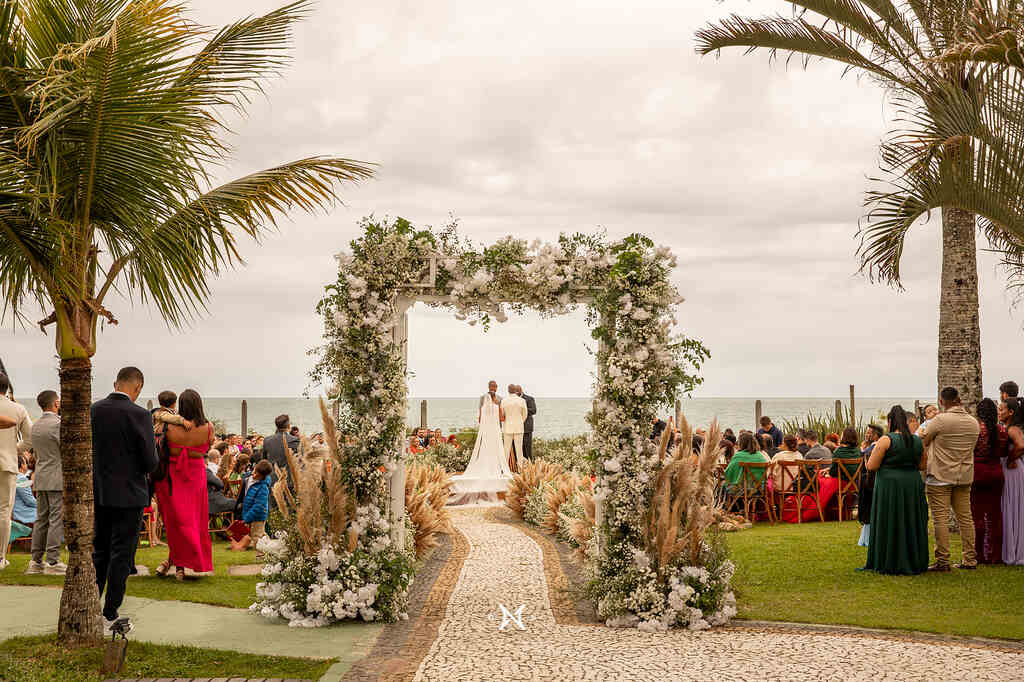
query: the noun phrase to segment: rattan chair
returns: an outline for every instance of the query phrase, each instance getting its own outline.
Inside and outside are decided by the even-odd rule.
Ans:
[[[774,507],[770,498],[767,484],[770,462],[743,462],[739,464],[741,468],[741,479],[731,490],[726,490],[724,509],[728,512],[742,499],[743,516],[751,523],[756,522],[755,515],[758,510],[758,504],[762,505],[771,523],[775,523]]]
[[[864,458],[841,458],[833,460],[839,485],[837,493],[837,521],[843,521],[844,497],[850,497],[859,498],[860,486],[864,468]]]

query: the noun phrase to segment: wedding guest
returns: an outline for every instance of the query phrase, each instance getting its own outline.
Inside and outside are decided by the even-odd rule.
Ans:
[[[535,423],[534,417],[537,413],[536,399],[533,396],[526,394],[522,386],[517,384],[516,387],[517,394],[526,402],[527,408],[527,416],[524,423],[523,444],[523,456],[529,460],[533,460],[532,449],[532,442]]]
[[[940,413],[936,405],[928,404],[923,409],[924,421],[920,423],[918,427],[914,431],[918,436],[923,438],[926,431],[932,419]]]
[[[846,427],[843,431],[839,444],[833,453],[833,460],[829,470],[829,475],[833,477],[838,477],[838,470],[840,463],[836,460],[860,459],[862,455],[858,445],[858,437],[856,428],[852,427]],[[851,479],[855,474],[859,464],[855,463],[843,462],[842,464],[847,480]]]
[[[291,436],[297,439],[301,439],[301,435],[300,430],[298,426],[292,426],[289,432]]]
[[[1017,383],[1013,381],[1005,381],[999,386],[1000,398],[1001,400],[1005,400],[1008,398],[1017,398],[1019,393],[1019,388]]]
[[[18,455],[18,473],[16,481],[16,491],[12,514],[12,519],[28,526],[35,523],[37,516],[37,502],[32,490],[32,483],[28,475],[28,458],[24,455]]]
[[[414,435],[410,437],[409,448],[408,446],[409,453],[414,455],[419,454],[425,451],[425,449],[422,445],[419,437]]]
[[[11,516],[16,493],[18,469],[17,450],[19,439],[31,444],[31,433],[32,423],[25,408],[8,397],[10,382],[6,375],[0,372],[0,418],[5,420],[0,425],[0,453],[0,571],[10,565],[6,558],[6,552],[10,541],[11,525]]]
[[[195,426],[187,432],[183,427],[172,425],[167,426],[168,467],[166,476],[156,483],[156,492],[167,536],[168,558],[159,565],[156,571],[158,577],[165,577],[172,565],[176,568],[176,580],[184,580],[186,567],[197,573],[213,571],[211,542],[209,532],[207,481],[208,469],[203,462],[214,440],[213,427],[205,417],[201,395],[189,388],[180,395],[180,414]]]
[[[885,434],[881,426],[874,424],[869,424],[865,433],[865,439],[861,446],[860,451],[866,465],[862,473],[860,488],[858,494],[858,521],[861,525],[861,533],[857,545],[867,547],[869,543],[870,531],[870,522],[876,471],[867,470],[866,464],[872,452],[876,442]]]
[[[976,547],[979,563],[1002,563],[1002,518],[1001,503],[1004,481],[1002,460],[1008,455],[1008,435],[1005,427],[998,423],[997,406],[991,399],[985,398],[978,402],[976,410],[980,431],[974,450],[974,468],[973,481],[970,493],[971,511],[974,522]]]
[[[457,434],[450,434],[446,440],[447,443],[454,446],[458,448],[460,444],[456,435]],[[525,451],[525,444],[524,449]]]
[[[235,500],[228,497],[223,494],[225,486],[224,481],[208,469],[206,471],[207,503],[208,514],[211,516],[222,513],[232,511],[235,506]]]
[[[1003,524],[1003,536],[1002,559],[1004,564],[1024,565],[1024,464],[1021,459],[1024,454],[1024,402],[1019,398],[1005,398],[1000,405],[1002,420],[1007,426],[1007,433],[1010,444],[1008,454],[1003,464],[1004,484],[1001,505]]]
[[[825,440],[823,444],[832,454],[839,447],[840,441],[840,436],[835,433],[830,433],[826,435]]]
[[[776,449],[781,446],[783,439],[783,435],[780,429],[773,424],[771,418],[768,416],[762,416],[760,420],[760,427],[756,433],[759,438],[763,435],[769,435],[773,441],[773,445]]]
[[[249,485],[245,491],[244,498],[242,516],[243,521],[250,526],[251,546],[256,547],[260,539],[265,533],[265,523],[268,518],[271,468],[269,461],[261,460],[254,468],[252,475],[248,481]]]
[[[929,507],[931,508],[935,533],[935,562],[928,570],[943,572],[950,571],[949,526],[950,514],[955,515],[960,531],[962,546],[962,562],[956,568],[976,569],[974,526],[970,505],[970,493],[974,472],[974,453],[980,431],[979,422],[962,407],[958,391],[952,387],[945,387],[940,393],[940,401],[943,411],[932,418],[925,429],[923,443],[928,449],[926,487]]]
[[[108,634],[118,615],[124,597],[127,579],[132,569],[131,562],[138,539],[143,510],[150,502],[148,475],[155,470],[158,464],[151,416],[147,410],[135,404],[144,385],[144,376],[137,367],[125,367],[118,372],[113,393],[91,405],[91,419],[93,454],[94,529],[93,560],[99,594],[106,594],[102,612],[104,620],[104,634]]]
[[[744,431],[740,433],[738,445],[739,449],[732,457],[723,474],[723,479],[729,488],[734,488],[740,483],[742,475],[741,463],[760,463],[767,462],[768,458],[761,453],[756,438],[752,432]],[[753,471],[754,479],[759,483],[764,474],[764,471]]]
[[[157,395],[159,406],[152,411],[154,433],[158,436],[162,435],[167,424],[173,424],[191,429],[191,424],[186,424],[186,420],[176,413],[177,395],[174,391],[166,390],[161,392]]]
[[[888,414],[889,432],[875,443],[867,463],[867,469],[876,473],[871,505],[867,562],[864,569],[886,574],[918,574],[928,570],[928,508],[924,492],[924,485],[918,472],[922,464],[923,450],[922,440],[911,432],[907,423],[907,415],[901,406],[895,404]]]
[[[865,432],[865,438],[860,447],[862,457],[863,456],[869,456],[876,442],[884,435],[884,431],[881,426],[874,424],[869,424]]]
[[[241,480],[250,473],[250,462],[252,459],[252,453],[243,452],[235,461],[231,470],[227,478],[232,481]]]
[[[207,469],[216,476],[220,470],[221,462],[228,457],[228,452],[230,446],[228,442],[223,440],[215,442],[205,456],[206,464]]]
[[[281,414],[275,420],[276,433],[264,440],[263,445],[264,458],[268,459],[271,464],[283,469],[287,469],[287,460],[285,449],[290,449],[293,453],[297,453],[300,443],[299,438],[290,433],[291,427],[288,414]]]
[[[807,443],[808,436],[811,432],[806,429],[799,429],[797,433],[798,443],[798,450],[804,457],[809,450],[811,446]],[[818,438],[815,434],[815,440]]]
[[[758,436],[760,442],[761,450],[769,459],[775,455],[779,451],[779,447],[776,446],[774,439],[770,433],[763,433]]]
[[[808,449],[803,454],[805,460],[813,460],[832,461],[832,451],[818,442],[818,434],[812,430],[806,430],[804,433],[804,439]]]
[[[37,517],[32,534],[31,559],[25,574],[64,575],[67,565],[60,561],[60,548],[63,541],[63,483],[60,447],[60,398],[56,391],[48,390],[37,395],[37,403],[42,411],[40,418],[32,425],[31,438],[36,459],[36,467],[33,482],[38,506]]]
[[[772,458],[772,478],[774,490],[778,492],[789,490],[793,485],[795,477],[786,467],[776,464],[781,461],[791,461],[802,460],[803,456],[798,449],[798,438],[792,434],[787,434],[783,439],[782,448]]]

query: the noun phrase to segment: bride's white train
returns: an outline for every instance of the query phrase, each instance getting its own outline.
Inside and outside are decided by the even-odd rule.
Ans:
[[[479,410],[479,429],[472,455],[464,473],[452,477],[452,494],[448,504],[454,505],[467,504],[484,501],[498,502],[497,493],[506,491],[513,474],[505,454],[501,424],[500,401],[493,390],[482,398]]]

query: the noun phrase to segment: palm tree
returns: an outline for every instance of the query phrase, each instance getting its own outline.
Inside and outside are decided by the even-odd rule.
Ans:
[[[116,315],[105,306],[111,290],[154,306],[172,327],[203,311],[208,292],[207,277],[240,263],[236,240],[240,233],[258,240],[281,214],[293,208],[311,211],[332,206],[339,184],[371,176],[369,165],[342,158],[318,157],[289,162],[212,188],[208,170],[230,158],[223,114],[242,110],[263,81],[287,64],[293,25],[309,11],[309,1],[301,0],[265,15],[239,21],[214,32],[189,20],[178,0],[0,0],[0,288],[6,312],[23,321],[27,304],[52,312],[38,324],[44,332],[53,324],[60,367],[65,530],[70,560],[60,607],[59,640],[67,645],[92,644],[99,640],[99,611],[90,553],[92,524],[91,445],[91,359],[96,351],[98,322],[117,323]]]
[[[705,54],[729,47],[759,48],[801,56],[805,64],[812,58],[828,59],[868,75],[894,94],[902,109],[913,117],[909,131],[896,131],[882,147],[883,168],[895,191],[867,193],[867,225],[862,229],[861,264],[871,277],[899,286],[904,237],[914,220],[936,207],[942,211],[942,255],[937,386],[954,386],[961,390],[965,404],[972,405],[982,396],[982,385],[975,230],[977,208],[986,202],[972,201],[970,188],[959,180],[973,177],[976,188],[997,171],[995,161],[974,155],[976,140],[947,134],[955,113],[969,110],[976,124],[993,93],[1009,96],[1011,91],[992,87],[1002,79],[1002,70],[969,61],[941,61],[942,55],[955,44],[972,3],[968,0],[905,0],[897,4],[891,0],[787,0],[795,11],[793,15],[751,19],[735,16],[697,31],[698,53]],[[1016,241],[1023,232],[1001,233],[999,221],[990,237],[998,245],[1002,236]],[[937,135],[924,144],[912,134],[923,126]],[[1009,194],[990,194],[996,202],[1011,201]]]

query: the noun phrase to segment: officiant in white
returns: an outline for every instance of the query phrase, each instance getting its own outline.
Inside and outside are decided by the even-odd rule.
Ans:
[[[488,392],[480,397],[478,417],[478,432],[472,455],[464,473],[452,477],[452,493],[448,504],[467,504],[480,501],[497,502],[497,493],[506,491],[512,473],[505,453],[502,430],[503,412],[501,407],[502,399],[497,393],[497,383],[493,380],[488,383]]]
[[[523,449],[525,422],[528,416],[528,409],[525,400],[517,394],[516,386],[511,383],[508,387],[509,395],[501,401],[500,407],[504,417],[503,435],[504,453],[510,468],[513,472],[518,472],[520,468],[520,461],[523,456]]]

